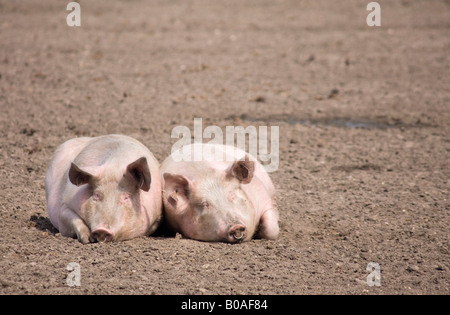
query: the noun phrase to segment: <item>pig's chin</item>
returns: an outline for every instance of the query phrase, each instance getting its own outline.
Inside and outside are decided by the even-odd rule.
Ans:
[[[201,225],[194,228],[193,230],[183,231],[183,235],[189,238],[200,241],[211,242],[220,242],[224,241],[227,242],[226,235],[226,228],[222,228],[217,224],[212,224],[208,225]]]
[[[209,242],[218,242],[235,243],[239,243],[247,239],[247,235],[238,235],[234,236],[230,234],[228,225],[224,224],[220,224],[205,226],[201,226],[197,227],[194,231],[189,231],[183,235],[188,236],[186,237],[200,241]]]
[[[189,238],[200,241],[209,242],[217,242],[222,241],[225,239],[219,235],[216,231],[212,231],[212,233],[206,233],[202,232],[202,233],[197,232],[187,233],[182,233]]]

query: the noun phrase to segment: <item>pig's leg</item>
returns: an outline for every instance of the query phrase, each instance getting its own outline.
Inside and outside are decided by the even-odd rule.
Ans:
[[[82,244],[86,244],[90,242],[90,231],[84,222],[74,211],[67,207],[68,206],[63,205],[63,209],[61,209],[60,220],[60,231],[63,236],[73,237],[76,235],[78,239]]]
[[[258,234],[259,238],[264,239],[274,240],[278,238],[279,231],[278,218],[278,212],[275,207],[264,212],[260,220],[260,222]]]

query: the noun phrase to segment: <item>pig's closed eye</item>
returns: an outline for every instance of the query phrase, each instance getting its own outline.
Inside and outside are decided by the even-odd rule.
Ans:
[[[94,195],[92,196],[94,201],[102,201],[103,199],[103,194],[100,192],[96,191],[92,194]]]
[[[131,200],[131,196],[127,194],[124,193],[120,195],[120,202],[123,203],[129,203]]]
[[[237,197],[236,193],[232,192],[231,191],[228,195],[228,199],[233,202],[236,201]]]
[[[203,201],[201,205],[204,210],[206,210],[210,208],[210,205],[207,201]]]

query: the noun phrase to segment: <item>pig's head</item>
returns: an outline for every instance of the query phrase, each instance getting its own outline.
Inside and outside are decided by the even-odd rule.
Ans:
[[[256,229],[257,224],[255,216],[255,209],[242,187],[251,182],[254,172],[254,162],[247,160],[243,161],[236,161],[229,169],[224,172],[213,171],[204,178],[198,178],[194,182],[181,175],[167,173],[163,174],[165,182],[163,193],[163,199],[166,212],[166,219],[173,229],[180,232],[185,236],[193,239],[205,241],[222,241],[235,243],[251,239]]]
[[[139,232],[136,228],[142,226],[141,217],[141,212],[140,191],[150,191],[151,176],[146,158],[143,157],[126,166],[125,172],[119,169],[109,169],[103,170],[98,174],[88,172],[79,168],[76,164],[72,163],[69,172],[69,179],[71,183],[77,186],[88,184],[86,191],[90,194],[87,199],[81,206],[80,213],[85,223],[90,230],[90,241],[115,241],[129,239],[136,236]]]

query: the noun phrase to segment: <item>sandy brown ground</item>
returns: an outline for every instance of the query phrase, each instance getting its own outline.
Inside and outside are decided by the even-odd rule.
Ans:
[[[266,294],[449,294],[450,282],[449,228],[450,212],[450,1],[380,1],[382,27],[367,27],[367,1],[207,1],[81,1],[82,27],[66,26],[66,1],[0,1],[0,294]],[[63,237],[52,228],[47,213],[43,179],[50,159],[57,146],[71,137],[120,133],[132,136],[146,144],[162,162],[177,139],[171,139],[171,130],[179,124],[193,128],[193,117],[203,118],[203,126],[280,126],[280,166],[271,176],[278,191],[281,233],[278,241],[257,240],[235,245],[199,242],[175,237],[145,237],[118,243],[81,244],[76,240]],[[368,287],[366,266],[373,261],[381,266],[381,287]],[[81,287],[68,287],[66,281],[70,261],[81,265]]]

